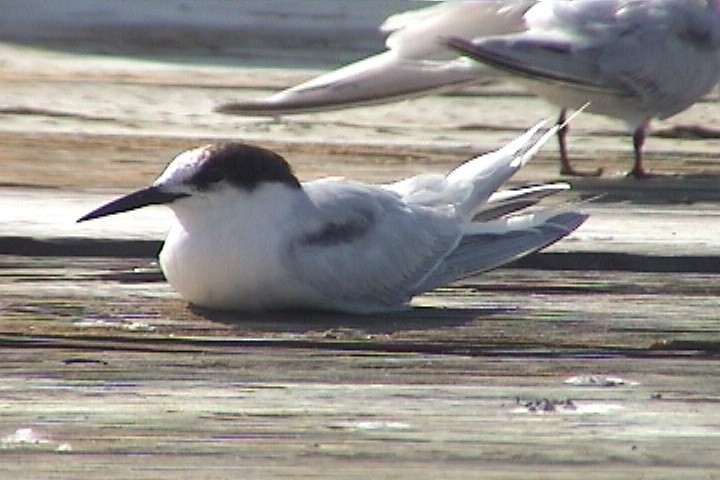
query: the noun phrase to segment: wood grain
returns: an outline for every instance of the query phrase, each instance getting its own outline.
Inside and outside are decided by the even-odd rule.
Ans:
[[[285,153],[303,180],[333,174],[364,181],[385,181],[427,171],[445,171],[474,153],[497,147],[542,118],[553,118],[558,112],[497,76],[467,91],[378,107],[277,119],[230,117],[213,110],[225,102],[255,98],[310,77],[317,72],[223,64],[159,61],[67,53],[57,44],[45,50],[1,43],[0,153],[2,160],[0,207],[0,478],[107,479],[223,478],[536,479],[717,478],[720,471],[720,286],[717,140],[690,127],[720,123],[713,98],[655,127],[662,133],[647,139],[647,163],[654,170],[674,173],[642,182],[622,178],[631,161],[630,139],[622,127],[602,117],[582,116],[572,125],[571,151],[581,168],[606,167],[603,178],[570,180],[576,193],[560,202],[603,196],[584,206],[592,218],[581,230],[543,256],[418,297],[405,313],[367,317],[315,313],[231,314],[190,309],[164,282],[152,258],[166,230],[167,216],[156,210],[80,227],[73,220],[118,192],[148,185],[176,152],[199,143],[227,139],[259,143]],[[513,183],[558,179],[555,146],[548,145]]]

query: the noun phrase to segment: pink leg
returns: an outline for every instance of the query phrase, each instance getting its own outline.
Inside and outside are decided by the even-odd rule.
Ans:
[[[603,171],[601,168],[593,172],[580,172],[570,165],[569,157],[567,151],[567,146],[566,139],[569,128],[566,122],[567,109],[562,108],[557,123],[560,127],[557,132],[557,136],[558,140],[561,166],[560,171],[561,175],[578,176],[598,176],[602,175]]]
[[[643,165],[642,150],[646,136],[646,131],[648,126],[646,122],[634,131],[633,138],[633,144],[635,157],[635,161],[633,169],[629,173],[628,175],[639,179],[651,177],[649,172],[644,169]]]
[[[567,125],[563,125],[566,121],[566,109],[562,108],[557,123],[560,127],[557,131],[557,136],[558,140],[561,166],[560,174],[565,175],[570,175],[574,174],[574,170],[571,166],[569,162],[567,151],[566,138],[569,127]]]

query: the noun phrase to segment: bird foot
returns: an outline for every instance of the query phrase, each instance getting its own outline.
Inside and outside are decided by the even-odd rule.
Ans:
[[[604,168],[598,168],[593,171],[580,171],[572,167],[568,166],[563,166],[560,171],[560,174],[565,176],[584,177],[600,177],[604,172]]]
[[[641,180],[645,179],[649,179],[657,176],[657,174],[654,174],[644,169],[634,168],[626,174],[626,177],[630,177]]]

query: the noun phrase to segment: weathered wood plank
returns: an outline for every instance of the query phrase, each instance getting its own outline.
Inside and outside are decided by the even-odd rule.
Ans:
[[[503,269],[418,298],[406,313],[369,317],[328,314],[221,314],[190,309],[161,279],[149,258],[79,258],[66,256],[0,255],[0,478],[426,478],[714,478],[720,470],[720,361],[719,276],[671,266],[652,273],[632,265],[620,271],[583,267],[570,270]],[[539,118],[555,116],[555,110],[496,77],[462,95],[438,96],[390,106],[280,119],[225,117],[212,109],[223,102],[257,97],[308,77],[313,72],[132,61],[40,51],[1,44],[3,185],[0,237],[52,241],[60,237],[161,240],[167,218],[158,213],[79,228],[72,222],[90,205],[116,191],[148,184],[177,151],[198,143],[227,138],[261,143],[286,153],[302,178],[341,174],[358,180],[383,181],[429,170],[442,172],[475,151],[493,149]],[[606,166],[606,178],[572,182],[581,195],[608,194],[588,208],[594,219],[554,252],[632,254],[654,263],[675,257],[712,262],[718,251],[717,172],[716,146],[712,139],[676,141],[679,126],[720,122],[714,101],[707,101],[659,126],[665,132],[648,140],[648,165],[683,175],[644,182],[622,180],[615,174],[630,166],[629,141],[624,130],[606,119],[584,115],[573,124],[572,151],[582,163]],[[557,178],[556,154],[550,146],[515,181],[541,181]]]
[[[718,469],[720,390],[712,379],[720,373],[716,347],[720,344],[720,323],[712,312],[720,277],[684,275],[566,274],[503,270],[417,300],[420,307],[401,314],[371,318],[336,315],[284,314],[254,316],[193,313],[162,283],[107,276],[107,269],[131,266],[133,261],[41,260],[4,258],[0,358],[3,376],[0,427],[6,479],[22,472],[93,478],[113,465],[115,478],[131,475],[154,479],[173,471],[195,479],[212,472],[278,478],[286,475],[353,478],[368,470],[396,478],[483,477],[495,470],[498,477],[521,474],[541,479],[555,472],[613,479],[650,472],[668,478],[676,473],[709,475]],[[612,387],[581,387],[565,383],[569,376],[621,377],[625,383]],[[29,427],[39,436],[38,443],[12,442],[12,434]],[[712,348],[670,348],[678,340],[703,343]],[[556,404],[550,412],[544,400],[573,403]]]

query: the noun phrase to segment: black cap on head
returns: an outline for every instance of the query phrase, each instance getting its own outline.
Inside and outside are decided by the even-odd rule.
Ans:
[[[266,182],[279,182],[294,188],[301,188],[300,183],[293,173],[291,168],[282,156],[269,150],[259,147],[242,143],[223,143],[207,147],[205,159],[199,169],[190,177],[190,183],[202,190],[211,188],[213,184],[225,180],[237,187],[251,191],[261,183]]]
[[[99,208],[80,218],[79,222],[132,210],[154,204],[169,204],[181,198],[192,196],[192,187],[201,190],[210,190],[219,182],[226,181],[238,188],[251,191],[263,182],[275,182],[284,184],[292,188],[301,189],[300,183],[293,173],[288,163],[279,155],[269,150],[254,146],[240,143],[224,143],[186,151],[177,157],[153,186],[135,192],[117,199]]]

